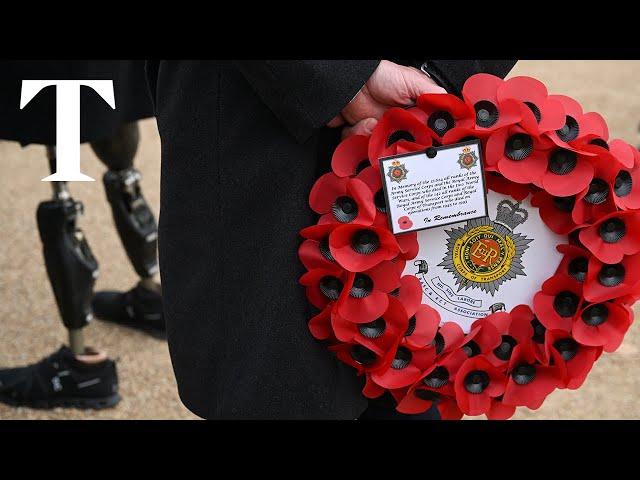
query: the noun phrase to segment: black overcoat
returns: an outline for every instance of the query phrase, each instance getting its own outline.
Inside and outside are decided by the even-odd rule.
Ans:
[[[352,369],[339,363],[320,341],[313,340],[305,323],[316,313],[297,282],[304,270],[297,257],[300,229],[316,223],[316,215],[308,208],[308,195],[315,180],[330,169],[331,152],[339,140],[339,131],[322,127],[351,100],[375,69],[379,61],[172,61],[148,62],[147,68],[162,144],[161,209],[159,227],[159,246],[164,305],[172,360],[182,400],[196,414],[206,418],[291,419],[354,419],[368,406],[361,392],[363,381]],[[480,71],[505,76],[515,61],[433,61],[429,72],[450,90],[458,93],[466,77]]]
[[[50,145],[55,144],[55,87],[46,87],[20,111],[20,102],[21,82],[26,79],[55,80],[105,79],[114,81],[114,93],[116,104],[115,111],[94,92],[87,88],[81,88],[81,143],[110,137],[121,124],[153,116],[153,109],[148,93],[144,71],[144,61],[114,60],[15,60],[11,61],[0,61],[0,139],[18,141],[24,145],[32,143]]]

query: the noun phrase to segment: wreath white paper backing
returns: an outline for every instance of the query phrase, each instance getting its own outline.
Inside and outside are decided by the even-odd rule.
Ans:
[[[494,311],[509,310],[520,304],[532,305],[534,296],[544,281],[553,276],[563,256],[556,249],[556,245],[568,243],[567,238],[554,233],[542,222],[537,208],[533,207],[528,198],[519,204],[510,197],[489,190],[488,197],[489,219],[473,220],[425,230],[418,232],[419,252],[414,260],[407,262],[403,275],[413,274],[420,280],[423,292],[423,302],[435,308],[440,313],[442,322],[451,321],[458,323],[467,334],[472,323]],[[519,207],[527,212],[527,220],[512,227],[514,216],[508,213]],[[504,200],[503,207],[507,221],[503,223],[496,222],[498,204]],[[474,267],[488,265],[487,272],[478,271],[473,275],[468,274]],[[516,252],[511,259],[508,250],[516,246]],[[514,215],[522,217],[522,211]]]

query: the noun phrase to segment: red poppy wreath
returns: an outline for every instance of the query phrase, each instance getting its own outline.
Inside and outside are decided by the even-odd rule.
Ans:
[[[518,77],[507,80],[479,73],[465,82],[462,99],[450,94],[425,94],[409,109],[392,108],[384,114],[370,136],[350,136],[337,147],[332,158],[332,171],[320,177],[310,191],[309,206],[320,216],[317,225],[303,229],[299,256],[307,271],[300,279],[310,303],[320,311],[308,323],[314,338],[329,341],[329,349],[366,379],[363,394],[372,399],[389,391],[397,403],[397,411],[409,414],[424,412],[435,404],[445,420],[484,414],[490,419],[508,419],[520,405],[536,410],[555,388],[579,389],[600,354],[617,350],[634,317],[630,306],[640,297],[640,153],[622,140],[609,140],[608,128],[600,114],[584,111],[573,98],[549,94],[544,84],[530,77]],[[443,227],[394,235],[389,228],[379,158],[472,140],[481,140],[489,217]],[[491,254],[469,259],[468,267],[492,274],[465,277],[465,267],[452,259],[452,247],[471,238],[482,238],[484,251],[496,250],[501,260],[499,271],[493,270]],[[411,228],[411,220],[404,216],[397,221],[402,230]],[[484,235],[472,235],[474,229],[483,229]]]

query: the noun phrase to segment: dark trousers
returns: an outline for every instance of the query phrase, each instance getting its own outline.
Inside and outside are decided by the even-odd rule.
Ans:
[[[369,400],[369,404],[366,410],[358,418],[358,420],[395,420],[406,421],[441,420],[440,414],[435,405],[425,412],[421,414],[405,414],[398,412],[395,408],[395,402],[389,393],[385,393],[384,395],[376,399]]]

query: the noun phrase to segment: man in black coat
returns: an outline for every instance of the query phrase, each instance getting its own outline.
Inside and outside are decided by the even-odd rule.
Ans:
[[[356,419],[368,406],[361,392],[363,384],[352,369],[338,362],[323,344],[313,339],[305,324],[315,314],[297,281],[304,270],[297,257],[300,230],[317,221],[307,204],[309,192],[316,179],[330,169],[331,154],[341,136],[338,125],[366,133],[387,107],[410,104],[419,93],[443,91],[436,84],[458,95],[467,77],[480,71],[505,76],[515,61],[339,61],[150,61],[147,70],[162,143],[161,211],[159,230],[159,246],[164,308],[171,355],[181,398],[188,408],[201,417],[216,419]]]

